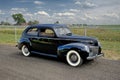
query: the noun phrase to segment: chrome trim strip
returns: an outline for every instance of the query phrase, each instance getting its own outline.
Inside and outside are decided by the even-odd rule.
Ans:
[[[44,53],[37,52],[35,51],[30,51],[33,53],[45,56],[53,57],[57,58],[57,55],[48,54]]]

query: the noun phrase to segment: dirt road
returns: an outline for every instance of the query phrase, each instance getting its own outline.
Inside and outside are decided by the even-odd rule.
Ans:
[[[14,46],[0,45],[0,80],[120,80],[120,61],[109,60],[101,58],[98,59],[93,62],[89,62],[85,63],[80,67],[74,68],[75,67],[71,67],[65,63],[57,60],[58,59],[45,57],[42,56],[34,55],[31,57],[24,57],[19,50],[15,47]]]

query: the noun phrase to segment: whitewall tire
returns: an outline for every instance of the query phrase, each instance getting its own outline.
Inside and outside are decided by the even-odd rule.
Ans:
[[[67,63],[71,66],[75,67],[80,66],[83,62],[83,61],[80,55],[77,51],[73,50],[72,50],[68,51],[68,52],[66,56]]]
[[[29,48],[25,45],[23,45],[22,48],[22,54],[27,57],[30,56],[31,52],[30,54]]]

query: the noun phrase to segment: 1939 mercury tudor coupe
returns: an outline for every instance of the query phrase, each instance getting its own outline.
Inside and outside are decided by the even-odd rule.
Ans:
[[[80,36],[72,34],[68,27],[66,25],[58,24],[38,24],[40,25],[35,25],[29,26],[24,30],[20,39],[18,43],[18,47],[22,52],[24,56],[29,56],[33,53],[39,54],[47,56],[55,57],[66,60],[69,65],[74,67],[79,66],[83,63],[83,60],[92,60],[97,57],[103,56],[103,53],[101,53],[101,47],[99,41],[94,38],[84,36]]]

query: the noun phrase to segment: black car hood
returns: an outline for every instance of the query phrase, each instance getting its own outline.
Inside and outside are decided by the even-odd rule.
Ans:
[[[60,36],[60,38],[67,39],[77,42],[80,42],[85,44],[96,45],[97,47],[98,43],[97,39],[93,38],[94,37],[81,36],[76,35],[72,35],[70,36]]]

